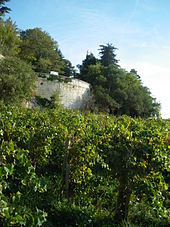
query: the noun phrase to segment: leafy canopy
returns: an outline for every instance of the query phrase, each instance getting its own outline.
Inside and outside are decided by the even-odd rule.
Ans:
[[[19,32],[17,27],[15,23],[14,24],[10,18],[5,21],[1,19],[0,20],[0,52],[5,56],[10,55],[17,55],[19,53],[20,49],[21,40],[20,40],[19,36]]]
[[[16,57],[4,57],[6,58],[0,60],[0,99],[4,101],[6,103],[17,103],[25,100],[29,100],[32,97],[34,89],[34,85],[36,77],[30,66],[23,61]]]
[[[20,46],[21,50],[20,54],[20,58],[32,64],[33,68],[36,72],[42,72],[57,71],[60,75],[70,74],[66,76],[70,76],[75,73],[71,64],[68,60],[64,59],[62,54],[58,47],[58,45],[56,41],[54,41],[48,33],[39,28],[36,28],[32,29],[26,29],[28,30],[20,32],[20,37],[22,41]]]
[[[114,53],[117,48],[116,48],[111,44],[108,43],[107,45],[100,45],[100,49],[98,50],[100,50],[99,54],[101,55],[101,60],[100,60],[102,65],[105,66],[110,66],[108,65],[113,64],[117,65],[118,61],[116,58],[116,54]]]
[[[87,54],[85,60],[83,60],[82,65],[78,66],[80,70],[78,77],[79,78],[91,84],[94,96],[95,108],[98,108],[98,110],[104,112],[117,115],[121,115],[126,114],[134,117],[139,116],[143,117],[147,117],[159,115],[160,108],[160,104],[152,97],[150,92],[148,88],[143,86],[140,77],[133,68],[129,73],[117,65],[118,61],[114,52],[115,52],[116,48],[110,44],[105,45],[100,45],[101,48],[99,53],[101,58],[97,60],[93,54]]]

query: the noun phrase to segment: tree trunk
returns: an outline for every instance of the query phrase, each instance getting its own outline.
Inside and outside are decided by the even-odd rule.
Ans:
[[[121,176],[120,175],[119,181],[120,185],[119,188],[119,192],[117,200],[117,204],[116,208],[115,217],[114,217],[116,222],[119,223],[123,221],[121,220],[127,220],[128,216],[129,207],[131,192],[128,182],[127,177]]]

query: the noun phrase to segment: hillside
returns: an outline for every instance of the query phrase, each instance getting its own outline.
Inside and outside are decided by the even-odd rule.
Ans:
[[[1,102],[0,111],[0,154],[1,158],[0,169],[0,220],[1,226],[22,226],[69,226],[94,226],[119,226],[115,223],[120,223],[127,218],[135,226],[148,226],[153,225],[168,226],[169,220],[169,194],[168,190],[169,172],[170,123],[161,119],[151,119],[143,120],[139,118],[135,119],[125,116],[119,118],[100,115],[95,115],[88,113],[84,114],[80,112],[60,109],[56,110],[23,109],[9,106],[4,106]]]

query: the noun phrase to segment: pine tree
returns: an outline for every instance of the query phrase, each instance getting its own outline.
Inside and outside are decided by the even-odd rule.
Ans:
[[[101,48],[98,50],[100,50],[99,54],[101,55],[101,64],[104,66],[109,66],[110,64],[114,64],[118,66],[118,60],[116,58],[116,54],[114,53],[117,48],[116,48],[111,44],[108,43],[107,45],[100,45]]]
[[[9,0],[0,0],[0,17],[4,15],[6,13],[10,13],[8,12],[12,10],[4,5],[6,4],[4,3],[9,2]]]

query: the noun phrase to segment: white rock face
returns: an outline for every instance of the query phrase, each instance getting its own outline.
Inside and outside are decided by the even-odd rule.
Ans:
[[[90,93],[90,84],[87,83],[83,81],[76,79],[72,79],[72,81],[67,83],[61,82],[60,82],[57,80],[50,81],[45,78],[39,78],[37,82],[36,83],[37,91],[37,95],[43,98],[50,99],[51,96],[56,93],[59,92],[59,100],[62,105],[66,108],[71,109],[80,109],[85,107],[86,103],[88,100]]]

